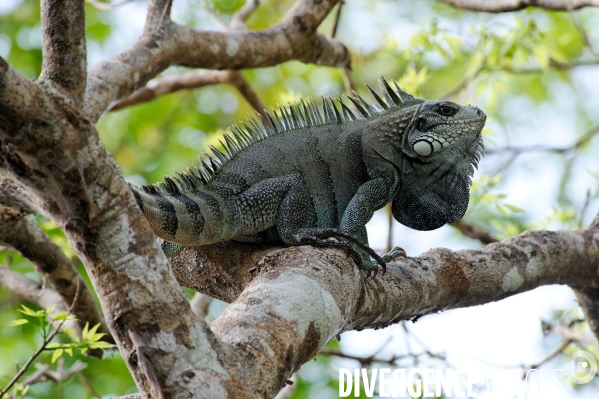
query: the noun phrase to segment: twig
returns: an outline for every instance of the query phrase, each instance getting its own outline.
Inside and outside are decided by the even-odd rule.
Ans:
[[[331,37],[335,38],[341,14],[341,11],[345,1],[341,0],[338,5],[336,15],[335,13],[335,18],[333,26],[331,33]]]
[[[393,233],[394,219],[393,217],[391,204],[387,204],[384,209],[385,209],[385,213],[387,218],[388,233],[386,239],[385,249],[384,251],[385,253],[390,252],[393,246]]]
[[[565,147],[547,147],[537,146],[513,147],[500,148],[498,149],[485,151],[485,155],[493,155],[501,153],[509,153],[517,155],[528,152],[551,152],[561,154],[578,150],[599,132],[599,123],[597,123],[592,126],[577,140],[569,146]]]
[[[352,92],[356,90],[356,87],[351,76],[351,71],[349,66],[346,66],[342,68],[342,73],[344,85],[347,94],[351,94]]]
[[[258,8],[260,4],[260,0],[247,0],[245,4],[232,16],[230,21],[229,28],[233,30],[242,30],[246,29],[245,23],[254,11]]]
[[[535,369],[546,363],[560,354],[566,349],[569,344],[573,342],[571,339],[564,339],[562,343],[543,359],[537,363],[531,365],[527,367],[523,367],[525,370],[522,379],[525,379],[528,371],[529,370]]]
[[[51,380],[55,383],[61,382],[69,378],[74,374],[77,374],[88,366],[87,364],[77,360],[71,367],[65,370],[55,371],[52,370],[49,364],[36,364],[36,371],[22,381],[23,386],[44,382]],[[58,360],[61,369],[62,367],[62,358]]]
[[[21,369],[17,373],[4,389],[0,390],[0,398],[8,392],[12,388],[28,369],[35,359],[45,350],[47,346],[54,338],[59,332],[62,325],[66,322],[67,318],[64,318],[56,329],[45,339],[43,343],[37,351],[32,355]],[[80,285],[78,282],[76,293],[68,312],[70,314],[78,298]]]
[[[452,97],[467,87],[467,85],[471,83],[473,79],[475,79],[484,69],[485,71],[486,63],[482,61],[480,66],[471,74],[464,79],[453,88],[440,97],[440,99],[447,99]]]
[[[586,31],[582,26],[578,17],[576,13],[570,8],[569,13],[578,33],[588,49],[592,55],[596,57],[599,56],[593,47]]]
[[[151,101],[160,96],[182,90],[187,90],[226,82],[228,78],[228,71],[216,71],[198,70],[178,75],[178,76],[159,79],[150,82],[143,88],[133,93],[128,97],[121,100],[113,105],[109,111],[115,111],[130,106]]]
[[[225,31],[230,30],[229,26],[225,23],[218,17],[213,9],[210,5],[207,0],[202,0],[202,6],[207,14],[211,21],[221,29]]]
[[[486,245],[494,242],[498,242],[498,239],[492,236],[489,232],[470,222],[465,220],[460,220],[460,221],[449,224],[453,227],[457,229],[465,236],[470,238],[479,240],[482,243]]]

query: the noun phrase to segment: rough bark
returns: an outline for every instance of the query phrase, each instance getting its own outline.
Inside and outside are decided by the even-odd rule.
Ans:
[[[47,83],[78,105],[82,104],[85,87],[86,73],[86,55],[85,22],[84,0],[42,0],[41,5],[43,44],[43,68],[40,83]]]
[[[577,290],[596,290],[599,286],[599,230],[553,232],[549,231],[526,232],[518,236],[474,250],[452,251],[440,248],[429,251],[421,256],[389,264],[385,275],[372,279],[364,279],[343,251],[300,247],[286,249],[256,248],[249,245],[226,243],[200,248],[187,248],[170,262],[180,284],[227,302],[240,301],[260,281],[275,279],[282,274],[300,274],[318,282],[336,301],[343,314],[343,323],[334,327],[342,331],[367,328],[379,328],[404,320],[448,309],[478,305],[498,300],[545,285],[566,284]],[[287,292],[286,297],[298,296],[297,303],[308,301],[312,294],[299,290]],[[319,315],[322,309],[313,311]]]

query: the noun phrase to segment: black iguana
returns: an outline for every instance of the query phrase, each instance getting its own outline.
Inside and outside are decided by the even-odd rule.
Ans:
[[[207,155],[195,172],[189,169],[154,185],[131,188],[138,204],[157,236],[165,240],[163,248],[168,255],[182,246],[200,246],[228,240],[257,243],[282,243],[289,245],[345,246],[363,271],[376,271],[379,263],[385,272],[385,261],[404,253],[400,247],[381,257],[369,248],[365,225],[376,211],[392,201],[392,216],[401,223],[416,230],[430,230],[461,219],[468,207],[470,179],[483,151],[481,132],[487,117],[478,107],[445,101],[426,101],[409,96],[394,83],[394,88],[381,78],[382,98],[368,86],[377,103],[367,101],[354,92],[356,98],[348,97],[356,108],[350,110],[339,97],[337,106],[331,98],[323,98],[322,114],[311,100],[281,108],[259,124],[254,118],[231,128],[231,135],[224,135],[223,153],[212,146],[213,156]]]

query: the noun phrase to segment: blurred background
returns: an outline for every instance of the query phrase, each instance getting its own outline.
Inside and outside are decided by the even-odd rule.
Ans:
[[[554,12],[531,8],[513,13],[493,14],[457,10],[440,1],[352,0],[343,3],[338,21],[336,8],[318,30],[339,39],[352,52],[352,71],[292,62],[269,68],[242,71],[242,75],[264,105],[269,107],[306,97],[335,96],[353,87],[365,96],[364,82],[378,88],[377,78],[395,79],[406,92],[427,99],[445,99],[478,105],[489,117],[484,133],[486,155],[474,177],[472,200],[465,221],[475,225],[490,238],[499,240],[532,229],[584,229],[599,210],[599,9],[589,7],[571,12]],[[548,286],[495,303],[428,316],[377,331],[350,332],[329,343],[321,355],[304,366],[280,398],[338,398],[338,368],[444,368],[476,370],[479,398],[599,398],[597,379],[583,386],[572,383],[571,353],[581,348],[599,357],[597,342],[590,334],[571,290],[564,286]],[[151,102],[122,107],[103,116],[98,125],[101,138],[122,169],[127,180],[138,185],[160,181],[164,176],[198,163],[198,157],[210,145],[216,145],[223,130],[254,112],[252,106],[234,85],[218,84],[164,95]],[[67,375],[65,380],[31,384],[27,398],[107,398],[137,391],[118,352],[111,352],[104,361],[77,355],[61,359],[51,367],[64,372],[78,360],[88,365],[81,371]],[[87,3],[88,66],[114,56],[134,42],[142,32],[147,6],[146,1],[129,1],[115,7],[99,0]],[[41,35],[39,2],[31,0],[4,0],[0,2],[0,55],[27,78],[37,79],[41,68]],[[433,248],[468,249],[482,247],[481,240],[468,237],[450,225],[431,232],[417,232],[390,221],[388,211],[380,210],[368,225],[371,247],[381,251],[391,245],[400,245],[413,257]],[[41,339],[32,325],[9,327],[7,323],[21,316],[16,310],[23,300],[0,286],[0,385],[4,385],[38,347]],[[222,30],[232,15],[244,4],[244,0],[175,0],[172,19],[199,29]],[[279,21],[294,1],[265,0],[247,21],[248,29],[264,29]],[[20,272],[37,281],[42,281],[32,264],[13,251],[1,249],[0,265]],[[33,218],[71,258],[75,256],[61,231],[40,215]],[[562,369],[554,378],[533,376],[527,386],[521,376],[531,369]],[[219,301],[203,299],[211,321],[227,306]],[[163,79],[186,72],[185,68],[170,68],[162,74]],[[37,361],[50,364],[50,352]],[[80,272],[86,274],[80,262],[76,261]]]

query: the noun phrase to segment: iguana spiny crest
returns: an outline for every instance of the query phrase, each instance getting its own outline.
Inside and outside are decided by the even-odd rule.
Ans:
[[[376,211],[391,201],[393,215],[399,222],[414,229],[429,230],[460,219],[468,206],[470,179],[483,151],[481,132],[487,116],[477,107],[445,101],[423,101],[402,91],[394,81],[394,88],[381,78],[382,97],[368,86],[376,102],[368,101],[354,92],[356,98],[348,97],[354,107],[349,107],[339,98],[337,106],[331,98],[323,98],[322,113],[311,100],[280,108],[259,121],[251,117],[239,126],[233,126],[222,142],[223,152],[211,146],[213,155],[207,155],[194,172],[190,169],[151,186],[131,187],[137,202],[156,234],[165,241],[163,248],[171,257],[178,246],[199,246],[227,240],[261,243],[283,243],[290,245],[345,246],[362,269],[376,272],[379,263],[385,271],[385,262],[404,252],[398,247],[382,257],[369,248],[365,225]]]

